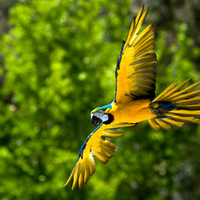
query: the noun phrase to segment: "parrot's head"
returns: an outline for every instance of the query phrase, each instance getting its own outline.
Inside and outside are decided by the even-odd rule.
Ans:
[[[91,119],[92,123],[96,126],[100,125],[102,123],[107,124],[111,123],[114,119],[113,115],[109,114],[110,113],[105,113],[106,110],[113,107],[110,106],[112,105],[110,104],[102,107],[98,107],[91,111]]]

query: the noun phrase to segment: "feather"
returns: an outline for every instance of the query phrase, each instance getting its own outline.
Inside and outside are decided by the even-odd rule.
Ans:
[[[180,94],[184,94],[192,90],[200,84],[200,81],[197,82],[186,88],[180,91],[173,94],[173,96],[172,94],[170,98],[172,99],[180,95]]]
[[[73,181],[72,190],[76,187],[79,174],[79,169],[80,163],[77,163],[77,166],[75,168],[74,177]]]
[[[173,98],[174,99],[172,100],[177,102],[178,100],[190,98],[194,97],[198,95],[200,95],[200,90],[198,91],[196,91],[185,94],[180,95]]]
[[[163,101],[164,98],[166,94],[168,94],[169,91],[174,87],[177,82],[176,80],[175,82],[174,82],[169,86],[159,95],[151,102],[154,102]]]
[[[167,116],[170,116],[174,119],[179,121],[180,120],[182,122],[187,122],[198,123],[199,124],[200,123],[200,119],[199,119],[192,117],[185,117],[181,116],[171,113],[167,113]]]
[[[174,105],[183,104],[181,105],[188,104],[186,105],[191,104],[199,103],[200,101],[200,97],[192,97],[194,98],[187,99],[179,100],[174,103]]]
[[[164,123],[166,122],[161,119],[155,119],[155,120],[160,127],[166,130],[170,130],[171,128],[171,126],[166,123]]]
[[[148,122],[152,129],[157,130],[155,131],[159,130],[160,127],[159,126],[155,119],[148,119]]]
[[[80,170],[79,175],[79,180],[78,178],[79,186],[80,187],[82,187],[83,181],[84,181],[83,176],[84,171],[82,162],[79,167],[79,172]]]
[[[170,125],[180,126],[184,124],[185,122],[200,123],[200,119],[194,118],[200,116],[200,90],[195,91],[191,92],[189,92],[200,84],[200,81],[184,89],[182,89],[185,85],[190,79],[190,78],[175,87],[176,81],[173,83],[162,92],[159,96],[155,98],[151,104],[152,109],[156,109],[159,114],[157,118],[159,117],[163,121]],[[159,121],[157,121],[157,122],[160,126]],[[168,117],[168,119],[167,119],[163,117]],[[164,125],[163,128],[165,128]]]
[[[182,127],[181,126],[185,123],[177,121],[171,118],[163,118],[162,120],[168,124],[174,126]]]
[[[77,185],[77,181],[78,183],[80,188],[82,187],[83,183],[87,183],[91,175],[92,176],[95,172],[95,164],[93,156],[94,157],[95,157],[101,162],[105,164],[114,154],[115,149],[115,145],[104,139],[107,138],[115,138],[120,137],[124,134],[122,132],[118,132],[117,130],[110,127],[110,129],[108,125],[102,124],[93,131],[87,138],[80,150],[78,159],[77,160],[69,178],[65,184],[64,186],[66,186],[70,181],[73,177],[72,191]]]
[[[104,138],[115,138],[123,136],[125,134],[122,132],[120,132],[107,129],[108,130],[103,131],[104,135],[101,136]]]
[[[155,54],[150,52],[154,50],[154,30],[152,24],[148,25],[141,33],[137,35],[137,33],[141,27],[144,20],[148,12],[149,8],[147,8],[143,14],[144,5],[140,10],[136,18],[132,18],[131,26],[128,34],[126,40],[122,54],[120,54],[120,60],[119,67],[117,64],[116,73],[116,88],[114,102],[125,102],[130,101],[133,99],[154,98],[155,94],[155,64],[157,60]],[[149,71],[144,72],[145,69]],[[144,93],[142,90],[145,88]]]
[[[104,164],[106,164],[108,161],[108,156],[103,152],[98,152],[99,149],[95,147],[93,147],[92,152],[92,153],[98,160]]]
[[[200,108],[200,104],[184,105],[180,104],[179,105],[180,110],[181,109],[185,108],[183,109],[194,110],[199,110]]]
[[[90,172],[90,176],[92,176],[95,172],[96,171],[95,162],[93,157],[91,153],[89,156],[90,160],[90,164],[89,162],[90,166],[89,164]]]
[[[84,183],[86,184],[89,179],[90,173],[90,166],[89,168],[90,162],[89,157],[86,157],[85,159],[86,161],[84,163],[85,172],[84,173]]]
[[[170,111],[170,113],[178,114],[178,115],[193,116],[200,116],[200,110],[182,110],[178,109],[176,110]]]
[[[172,91],[170,91],[164,96],[167,96],[168,99],[170,96],[178,91],[185,86],[185,84],[191,79],[189,78],[174,88],[170,90]],[[163,99],[163,101],[165,100],[167,99]]]

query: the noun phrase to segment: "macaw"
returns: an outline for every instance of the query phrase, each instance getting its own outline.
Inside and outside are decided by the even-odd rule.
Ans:
[[[155,73],[156,54],[151,52],[154,50],[154,29],[151,23],[139,34],[137,34],[148,12],[149,8],[148,8],[143,12],[144,6],[142,6],[136,18],[132,18],[131,26],[126,39],[123,43],[121,51],[115,71],[116,83],[114,99],[112,103],[102,107],[95,108],[91,113],[91,119],[93,124],[98,126],[87,138],[79,151],[79,155],[69,178],[64,186],[68,184],[73,177],[72,191],[75,188],[78,181],[80,189],[85,182],[86,184],[88,180],[95,172],[95,164],[94,157],[95,157],[104,164],[113,156],[115,150],[115,146],[105,138],[117,138],[123,136],[123,133],[117,130],[119,128],[132,126],[142,121],[147,120],[149,124],[154,130],[158,130],[160,127],[169,131],[172,125],[180,127],[186,122],[200,123],[200,119],[196,118],[200,116],[200,90],[189,92],[200,84],[200,81],[197,82],[190,86],[183,89],[184,85],[190,80],[188,79],[176,87],[177,80],[169,86],[159,95],[155,98],[155,83],[156,71]]]

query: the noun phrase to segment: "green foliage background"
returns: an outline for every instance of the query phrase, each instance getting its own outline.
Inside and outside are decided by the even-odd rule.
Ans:
[[[189,199],[196,200],[200,198],[200,125],[185,125],[181,128],[173,128],[169,131],[160,130],[155,133],[145,121],[131,129],[125,129],[123,137],[113,141],[117,147],[115,155],[106,165],[96,162],[97,171],[80,191],[77,187],[72,193],[71,186],[62,187],[70,174],[78,155],[76,154],[87,136],[94,128],[90,121],[90,112],[93,108],[112,102],[114,94],[114,71],[121,47],[122,41],[128,33],[131,18],[136,15],[142,5],[151,7],[145,23],[153,23],[156,31],[156,52],[158,57],[156,93],[158,94],[176,79],[180,82],[191,76],[190,84],[200,80],[199,70],[200,64],[200,21],[199,17],[200,7],[200,1],[167,1],[149,0],[145,1],[133,0],[116,1],[96,0],[21,0],[9,5],[9,22],[13,27],[1,37],[0,42],[1,61],[0,66],[0,199],[5,200],[21,199],[25,200],[78,199],[87,200],[94,199],[99,200],[108,199],[159,200],[163,199],[182,200]]]

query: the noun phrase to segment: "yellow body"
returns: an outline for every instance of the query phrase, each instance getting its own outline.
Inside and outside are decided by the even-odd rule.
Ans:
[[[114,120],[112,123],[113,127],[115,127],[115,124],[124,123],[138,123],[142,121],[156,117],[156,115],[152,113],[152,109],[150,106],[151,101],[148,99],[142,99],[144,100],[139,100],[131,101],[124,103],[112,103],[112,108],[107,109],[105,112],[106,113],[112,114],[114,116]]]

